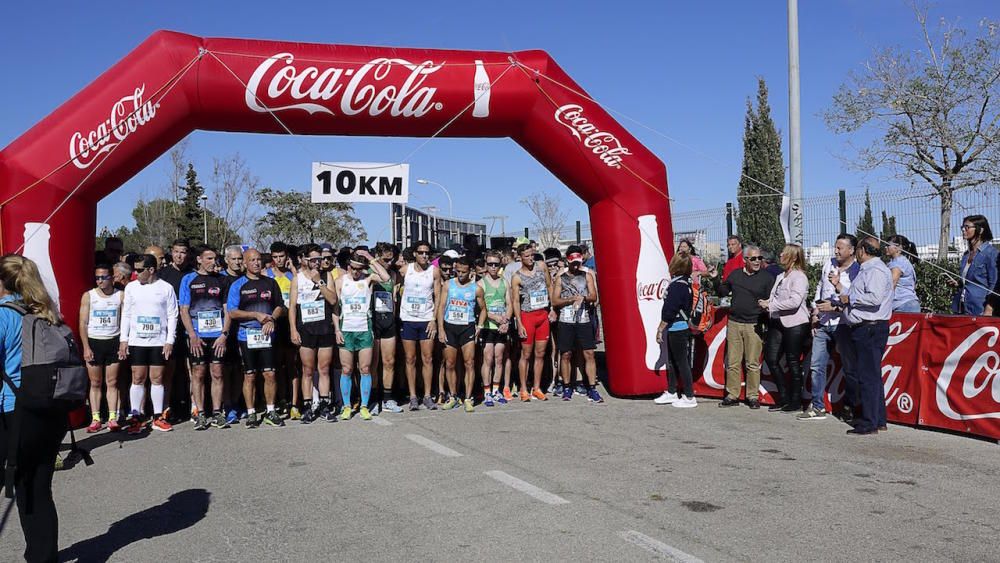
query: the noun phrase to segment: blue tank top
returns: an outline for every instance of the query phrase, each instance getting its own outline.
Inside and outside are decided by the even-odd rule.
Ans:
[[[444,313],[444,319],[446,323],[456,325],[467,325],[475,322],[474,310],[476,302],[476,283],[470,280],[468,284],[464,287],[457,284],[457,279],[451,279],[448,283],[448,289],[446,305]]]

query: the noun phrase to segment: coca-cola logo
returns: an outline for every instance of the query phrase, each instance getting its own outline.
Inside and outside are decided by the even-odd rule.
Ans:
[[[937,381],[935,395],[937,407],[943,415],[954,420],[968,420],[988,418],[1000,418],[1000,356],[995,349],[1000,338],[1000,326],[983,326],[972,333],[947,356]],[[972,401],[988,388],[992,405],[977,412],[960,413],[949,401],[949,389],[960,368],[964,368],[964,375],[959,375],[961,379],[961,394],[966,400],[964,404],[977,407],[989,402],[984,400]],[[986,350],[970,361],[966,357],[982,340],[985,344]]]
[[[620,169],[623,157],[632,154],[629,149],[625,148],[613,134],[601,130],[583,116],[583,107],[573,104],[567,104],[558,108],[555,113],[556,121],[568,129],[572,135],[594,154],[598,156],[603,163],[611,168]]]
[[[417,64],[398,58],[377,58],[356,68],[306,66],[300,69],[294,65],[294,55],[286,52],[276,54],[262,62],[253,72],[245,91],[245,103],[249,109],[262,113],[295,109],[304,110],[310,114],[321,113],[336,115],[332,108],[337,108],[341,114],[351,116],[365,112],[372,117],[386,113],[394,117],[422,117],[432,110],[441,110],[443,105],[433,100],[437,88],[424,86],[427,77],[440,69],[443,65],[427,61]],[[282,97],[297,101],[291,104],[279,102]],[[405,69],[408,73],[394,72],[394,69]]]
[[[81,169],[89,168],[100,155],[111,151],[129,136],[155,117],[159,104],[143,100],[145,84],[135,88],[131,94],[123,97],[113,104],[108,118],[86,134],[78,131],[72,135],[69,144],[69,152],[71,160],[75,166]]]
[[[661,300],[665,298],[669,284],[669,279],[661,279],[655,282],[649,282],[637,281],[637,296],[639,300]]]
[[[885,403],[888,407],[895,400],[900,412],[909,413],[912,409],[912,398],[898,388],[897,383],[902,369],[901,365],[895,365],[886,361],[895,346],[899,346],[909,338],[916,328],[918,323],[914,322],[905,332],[902,328],[902,322],[896,321],[890,325],[887,344],[882,356],[881,375],[883,384]]]

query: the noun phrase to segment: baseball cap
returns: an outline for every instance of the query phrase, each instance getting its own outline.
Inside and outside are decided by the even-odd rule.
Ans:
[[[516,248],[522,245],[531,243],[530,242],[530,240],[526,237],[519,237],[515,240],[514,244],[514,248]]]
[[[444,256],[448,256],[455,259],[460,258],[460,256],[458,252],[454,250],[449,250],[443,253]]]
[[[333,246],[328,243],[320,243],[319,247],[321,251],[329,251],[334,252]]]

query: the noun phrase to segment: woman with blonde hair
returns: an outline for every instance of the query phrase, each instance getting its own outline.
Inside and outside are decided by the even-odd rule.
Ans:
[[[26,310],[52,324],[61,325],[62,321],[41,279],[35,262],[18,255],[0,256],[0,361],[6,374],[0,393],[0,466],[5,467],[10,456],[11,436],[15,422],[19,427],[16,448],[17,465],[14,477],[14,493],[26,546],[24,557],[26,561],[56,561],[58,553],[58,519],[52,495],[52,481],[57,451],[67,430],[66,411],[59,409],[37,409],[17,406],[13,386],[19,389],[21,384],[22,332],[22,318],[19,312],[2,305],[8,302],[18,301]]]
[[[765,360],[779,394],[769,411],[793,412],[801,410],[802,402],[801,392],[803,380],[802,353],[810,334],[810,319],[806,303],[809,282],[805,273],[805,258],[803,248],[797,244],[786,244],[779,257],[779,262],[784,272],[777,276],[768,299],[757,301],[763,310],[768,311],[770,319],[764,347]],[[792,377],[786,386],[785,375],[778,363],[783,354]]]

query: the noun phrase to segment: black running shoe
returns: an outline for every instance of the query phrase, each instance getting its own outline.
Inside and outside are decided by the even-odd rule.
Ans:
[[[311,407],[303,412],[300,420],[301,424],[310,424],[317,419],[316,413]]]
[[[264,423],[270,426],[279,427],[285,426],[284,421],[279,413],[275,410],[267,413],[264,417]]]
[[[258,428],[261,423],[261,416],[257,413],[253,413],[248,415],[246,423],[246,428]]]

